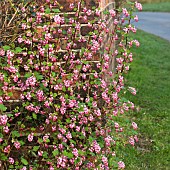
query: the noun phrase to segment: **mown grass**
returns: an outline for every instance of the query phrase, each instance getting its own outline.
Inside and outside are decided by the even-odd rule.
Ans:
[[[126,163],[127,170],[170,170],[170,42],[150,34],[146,33],[142,31],[138,31],[138,33],[134,37],[139,40],[142,45],[138,48],[133,50],[134,56],[134,61],[131,66],[131,72],[127,75],[128,85],[133,87],[137,87],[138,92],[136,96],[128,95],[127,93],[127,98],[130,98],[131,101],[135,103],[140,110],[130,114],[137,123],[138,123],[139,127],[139,136],[140,140],[135,149],[131,147],[127,147],[126,150],[127,155],[124,155],[124,160]]]
[[[169,2],[165,2],[155,3],[147,3],[143,4],[143,11],[159,12],[170,12],[170,0]]]

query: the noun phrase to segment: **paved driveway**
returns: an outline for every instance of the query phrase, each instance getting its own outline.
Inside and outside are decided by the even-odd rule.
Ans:
[[[170,41],[170,13],[153,12],[138,12],[140,13],[135,13],[137,14],[139,18],[139,22],[137,23],[132,23],[138,28],[147,32],[154,34]]]

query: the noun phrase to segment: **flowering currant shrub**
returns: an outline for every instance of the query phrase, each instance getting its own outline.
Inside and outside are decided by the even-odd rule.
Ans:
[[[14,43],[0,47],[0,154],[1,166],[5,169],[35,170],[39,169],[62,170],[77,170],[90,169],[94,170],[115,169],[125,169],[125,164],[119,153],[120,148],[129,145],[134,146],[138,140],[136,130],[138,127],[136,123],[128,119],[126,113],[134,109],[134,104],[123,96],[128,91],[135,95],[137,91],[132,87],[126,87],[124,76],[129,70],[130,64],[133,60],[133,56],[130,50],[132,46],[139,46],[139,42],[130,38],[129,33],[136,33],[136,28],[131,24],[131,20],[138,21],[138,17],[133,15],[132,11],[136,8],[142,10],[141,4],[137,2],[126,4],[126,8],[122,7],[116,9],[102,10],[96,6],[90,7],[83,1],[69,4],[69,13],[65,12],[58,1],[48,0],[40,5],[32,1],[26,9],[22,7],[22,13],[28,17],[21,22],[20,29],[21,34]],[[115,67],[113,67],[113,61],[117,61]]]

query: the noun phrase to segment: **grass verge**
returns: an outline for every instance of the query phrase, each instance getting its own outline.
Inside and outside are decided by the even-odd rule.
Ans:
[[[130,113],[134,120],[138,123],[139,127],[139,135],[140,141],[137,145],[137,148],[127,147],[125,153],[129,153],[123,157],[126,164],[127,170],[169,170],[170,152],[170,131],[169,133],[170,125],[170,42],[150,34],[144,32],[139,30],[136,35],[133,36],[140,41],[141,45],[138,49],[133,50],[134,57],[134,61],[131,66],[131,72],[127,75],[128,85],[133,87],[137,87],[138,91],[137,96],[132,96],[127,94],[127,97],[139,107],[139,112]]]
[[[143,4],[143,11],[159,12],[170,12],[170,0],[169,2],[165,2],[155,3],[149,3]]]

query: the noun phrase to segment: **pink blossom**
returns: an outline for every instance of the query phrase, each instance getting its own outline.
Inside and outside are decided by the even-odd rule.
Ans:
[[[78,151],[75,147],[72,152],[77,158],[78,156]]]
[[[9,153],[10,151],[10,145],[8,145],[8,146],[4,148],[4,153]]]
[[[100,48],[100,44],[95,40],[92,40],[92,47],[91,48],[92,52],[96,53]]]
[[[139,41],[137,40],[133,40],[134,44],[135,42],[136,47],[139,47],[140,45]]]
[[[118,169],[124,169],[125,167],[125,166],[124,162],[120,161],[118,163]]]
[[[5,52],[2,48],[0,51],[0,56],[4,56],[5,54]]]
[[[138,17],[137,14],[134,18],[135,21],[138,22]]]
[[[51,165],[49,170],[54,170],[54,169]]]
[[[14,164],[15,160],[14,162],[14,159],[11,157],[10,156],[8,160],[10,164]]]
[[[48,138],[49,140],[49,134],[48,136],[47,134],[43,136],[43,141],[46,142],[47,142]]]
[[[134,137],[134,139],[137,143],[139,140],[136,134]]]
[[[64,80],[64,84],[66,87],[70,87],[70,80]]]
[[[58,24],[62,23],[61,22],[61,17],[59,15],[55,15],[54,17],[54,21]]]
[[[112,9],[110,10],[109,11],[110,15],[113,17],[117,16],[116,15],[116,11]]]
[[[72,136],[70,132],[69,131],[66,135],[67,138],[70,139],[72,138]]]
[[[133,147],[135,145],[135,141],[133,137],[131,137],[129,138],[129,142]]]
[[[17,140],[15,143],[14,141],[14,145],[16,149],[19,149],[21,145]]]
[[[95,14],[98,16],[100,16],[101,11],[97,9],[96,8]]]
[[[9,133],[9,129],[8,126],[4,126],[3,129],[3,130],[5,133]]]
[[[136,89],[132,87],[129,87],[129,91],[134,95],[136,95]]]
[[[92,12],[89,8],[89,11],[88,9],[86,13],[89,17],[92,13]]]
[[[102,162],[103,162],[105,166],[108,166],[108,161],[107,157],[103,156],[102,158]]]
[[[129,14],[126,8],[122,8],[123,12],[123,13],[127,18],[129,15]]]
[[[7,115],[0,115],[0,125],[6,125],[6,124],[8,120],[8,119]]]
[[[22,23],[21,27],[23,28],[21,29],[26,29],[27,27],[28,26],[24,23]]]
[[[44,104],[44,106],[48,108],[48,106],[49,108],[51,103],[49,101],[45,101]]]
[[[44,99],[44,95],[42,90],[38,90],[36,93],[38,101],[43,101]]]
[[[21,169],[19,170],[27,170],[26,166],[25,166]]]
[[[140,12],[142,9],[142,4],[137,2],[136,0],[135,5],[135,6]]]
[[[134,122],[132,122],[132,126],[135,131],[138,127],[136,123]]]
[[[28,135],[28,141],[31,142],[33,141],[34,133],[32,133]]]
[[[70,9],[73,9],[74,7],[74,3],[71,3],[69,6]]]
[[[100,145],[98,144],[96,140],[93,142],[93,147],[96,153],[100,153],[101,149]]]
[[[26,80],[26,86],[33,86],[31,87],[35,86],[37,79],[36,81],[36,77],[32,76],[30,77]]]
[[[41,156],[43,155],[43,151],[38,151],[38,155]]]
[[[119,125],[116,121],[114,124],[116,129],[119,128]]]
[[[1,139],[0,137],[0,144],[3,140],[2,137]]]

